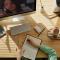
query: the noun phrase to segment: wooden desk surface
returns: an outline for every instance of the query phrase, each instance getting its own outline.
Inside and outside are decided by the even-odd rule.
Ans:
[[[39,37],[41,40],[42,38],[43,44],[44,44],[55,49],[57,53],[58,57],[60,57],[60,40],[51,40],[51,39],[47,37],[47,28]],[[37,37],[38,35],[32,27],[32,30],[28,32],[19,34],[20,35],[15,36],[11,36],[10,32],[9,30],[9,34],[12,39],[18,47],[19,48],[21,48],[24,42],[26,35],[27,34],[29,34],[33,36]],[[41,51],[38,51],[37,58],[46,58],[48,56],[46,54]],[[14,51],[13,56],[16,57],[16,52],[15,53]],[[10,52],[10,54],[11,54],[11,53]],[[14,56],[14,54],[15,54],[15,55]]]
[[[52,48],[54,48],[56,50],[57,56],[60,57],[60,40],[52,40],[51,39],[47,37],[47,29],[39,36],[40,39],[42,39],[43,43],[44,44]],[[17,43],[17,45],[21,47],[24,41],[26,36],[27,36],[25,35],[26,33],[25,34],[21,34],[15,37],[13,37],[13,39],[15,41],[15,43]],[[41,51],[38,51],[37,58],[46,58],[47,56],[46,54]],[[27,32],[27,33],[36,37],[39,35],[33,29],[30,32]],[[19,41],[19,43],[16,42]],[[19,45],[18,44],[19,44]]]
[[[17,57],[17,46],[18,48],[22,47],[23,44],[26,36],[26,34],[31,34],[29,35],[37,36],[38,35],[33,29],[32,27],[31,31],[24,33],[22,33],[16,36],[11,36],[11,35],[10,31],[8,31],[10,38],[9,36],[9,40],[6,40],[6,36],[4,36],[4,37],[0,39],[0,57],[9,57],[7,58],[12,57]],[[25,22],[22,23],[28,23],[32,25],[33,26],[35,26],[36,23],[34,21],[31,17],[27,18],[26,18]],[[5,25],[11,25],[9,21],[9,24],[5,22],[8,22],[6,21],[1,21],[0,23],[3,25],[7,24]],[[12,25],[13,25],[13,24],[12,23]],[[7,28],[8,28],[8,27],[7,26]]]
[[[47,37],[47,28],[39,37],[41,40],[42,38],[43,43],[49,46],[50,47],[54,48],[56,51],[59,58],[60,56],[60,49],[59,44],[60,46],[60,40],[52,40]],[[34,35],[32,36],[37,36],[38,35],[33,29],[29,32],[23,33],[16,36],[12,36],[10,35],[12,39],[19,48],[21,47],[25,39],[26,35],[27,34]],[[16,57],[16,51],[12,53],[13,52],[9,53],[8,53],[6,54],[7,51],[4,53],[7,55],[2,55],[4,54],[0,55],[0,57],[4,57],[4,56],[8,57],[9,54],[9,57]],[[45,57],[46,58],[48,56],[41,51],[38,51],[37,58],[44,58]],[[33,22],[32,23],[33,19],[30,19],[30,24],[31,22],[32,26],[35,26],[36,24],[37,23]],[[57,25],[58,26],[60,26],[59,22]],[[30,18],[26,19],[28,20]],[[60,23],[60,20],[59,21]],[[28,22],[29,21],[27,21],[27,22]],[[9,33],[10,33],[10,32],[9,31]],[[1,51],[1,53],[2,53],[2,52]]]
[[[44,44],[50,47],[55,49],[58,57],[60,57],[60,40],[50,40],[52,39],[48,38],[47,33],[47,28],[39,37],[41,40],[42,38],[43,44]],[[15,36],[12,36],[12,38],[19,48],[23,45],[26,35],[27,34],[33,35],[33,36],[37,37],[38,35],[33,29],[29,32],[23,33],[19,35]],[[48,56],[46,54],[41,51],[38,51],[37,58],[46,58]]]

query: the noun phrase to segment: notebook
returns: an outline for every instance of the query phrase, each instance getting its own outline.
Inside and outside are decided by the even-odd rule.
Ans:
[[[31,39],[35,41],[35,42],[39,41],[37,42],[41,43],[41,40],[37,38],[30,35],[28,35],[27,34],[26,39],[24,43],[22,49],[23,47],[24,53],[21,55],[25,58],[28,58],[28,60],[35,60],[38,50],[38,48],[34,47],[26,41],[29,39]]]

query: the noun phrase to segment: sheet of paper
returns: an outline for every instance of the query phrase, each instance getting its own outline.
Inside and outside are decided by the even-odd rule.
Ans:
[[[23,46],[23,48],[24,52],[22,56],[23,56],[29,59],[34,60],[35,60],[37,54],[38,48],[33,47],[32,45],[27,42],[28,38],[33,39],[37,41],[41,39],[38,39],[31,36],[29,37],[27,37]]]

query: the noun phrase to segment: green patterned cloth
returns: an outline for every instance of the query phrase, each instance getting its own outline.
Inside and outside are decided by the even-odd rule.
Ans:
[[[56,51],[53,49],[45,45],[40,45],[39,49],[45,53],[48,54],[48,60],[57,60],[57,58]]]

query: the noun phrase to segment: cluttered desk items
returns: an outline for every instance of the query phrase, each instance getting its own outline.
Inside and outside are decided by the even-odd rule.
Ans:
[[[48,30],[48,37],[52,39],[55,39],[60,40],[60,29],[58,27],[54,27],[56,28],[50,30],[49,32]]]

